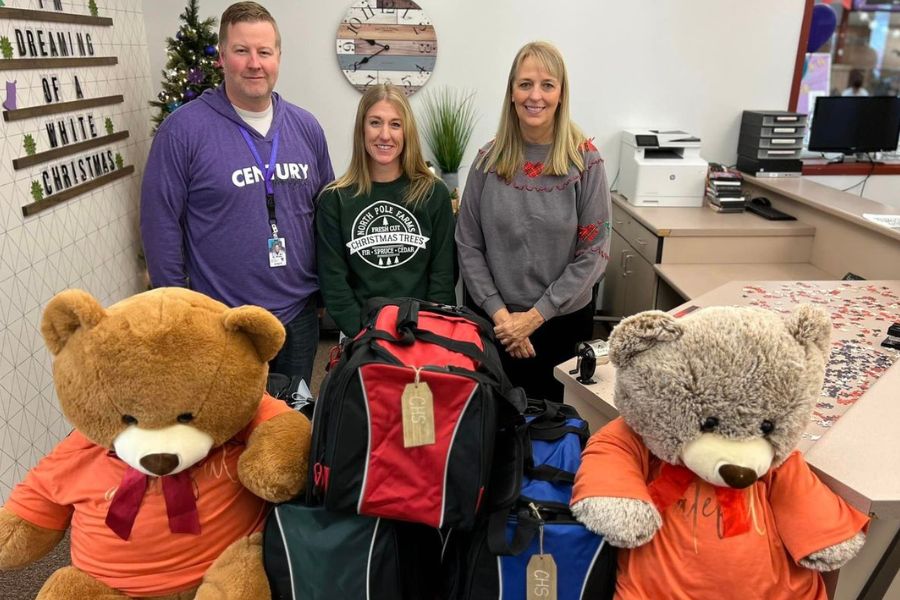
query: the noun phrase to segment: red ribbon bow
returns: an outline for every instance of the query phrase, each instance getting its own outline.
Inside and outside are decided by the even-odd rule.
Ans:
[[[660,474],[649,486],[650,496],[659,512],[663,513],[670,505],[681,498],[688,487],[698,476],[684,466],[663,463]],[[713,486],[716,497],[723,514],[724,537],[731,537],[745,533],[750,530],[750,520],[744,490],[725,487]]]
[[[170,529],[171,533],[181,533],[200,534],[200,523],[191,479],[186,470],[173,475],[165,476],[161,478]],[[129,466],[110,504],[105,523],[124,541],[129,538],[146,490],[149,476]]]

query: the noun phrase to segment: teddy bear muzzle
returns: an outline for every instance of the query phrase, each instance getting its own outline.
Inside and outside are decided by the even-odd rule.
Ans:
[[[759,437],[748,439],[730,439],[715,433],[703,433],[686,444],[681,454],[681,462],[698,476],[714,486],[727,487],[734,489],[743,489],[749,487],[768,471],[771,466],[775,454],[773,446],[765,438]]]
[[[134,425],[129,426],[116,437],[113,446],[117,456],[130,466],[146,475],[159,477],[176,474],[203,460],[213,447],[214,441],[210,435],[190,425],[178,423],[159,429],[147,429]]]

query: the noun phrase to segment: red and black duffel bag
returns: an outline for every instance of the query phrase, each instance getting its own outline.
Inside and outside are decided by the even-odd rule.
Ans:
[[[454,307],[410,299],[377,299],[371,300],[368,326],[355,338],[344,342],[340,359],[326,377],[314,412],[311,467],[312,495],[329,510],[352,511],[364,515],[416,522],[436,527],[471,527],[482,503],[490,476],[497,427],[519,417],[526,405],[523,390],[511,387],[501,368],[491,325],[464,307]]]

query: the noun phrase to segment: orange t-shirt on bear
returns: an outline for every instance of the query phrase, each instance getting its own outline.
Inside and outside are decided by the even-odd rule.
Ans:
[[[199,585],[203,575],[220,553],[233,541],[260,530],[268,510],[267,503],[242,486],[237,477],[238,460],[251,431],[260,424],[291,409],[284,403],[265,396],[250,424],[232,440],[212,450],[204,460],[188,469],[194,487],[201,532],[197,535],[171,532],[159,478],[151,478],[129,539],[124,541],[106,525],[105,520],[112,498],[128,466],[105,448],[94,444],[76,430],[42,460],[14,490],[4,507],[29,522],[48,529],[65,530],[71,518],[76,524],[71,540],[72,564],[113,588],[135,597],[171,594]],[[169,573],[163,582],[156,574],[162,570]],[[90,545],[80,534],[90,532]],[[215,520],[215,527],[204,527]]]
[[[774,600],[823,600],[827,598],[824,583],[819,573],[800,566],[797,561],[816,551],[851,538],[867,526],[868,518],[835,495],[813,474],[798,452],[793,452],[780,467],[771,470],[747,490],[746,504],[749,512],[750,531],[739,535],[725,536],[722,511],[717,500],[715,487],[697,477],[680,497],[662,512],[663,526],[648,543],[637,548],[619,550],[616,598],[623,600],[661,598],[676,600],[732,597]],[[639,437],[620,417],[594,435],[587,444],[575,483],[572,504],[589,497],[617,497],[641,499],[653,504],[647,485],[658,477],[663,463],[651,454]],[[721,581],[731,582],[727,590],[721,588]]]

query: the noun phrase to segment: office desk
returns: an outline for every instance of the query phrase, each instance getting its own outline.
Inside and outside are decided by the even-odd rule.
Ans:
[[[839,279],[849,271],[868,279],[900,279],[900,231],[880,226],[863,218],[864,213],[897,214],[896,208],[840,191],[802,178],[772,179],[745,176],[743,186],[746,197],[766,196],[776,208],[796,217],[797,221],[768,221],[750,213],[727,214],[715,213],[706,207],[694,208],[634,207],[618,194],[613,195],[613,235],[604,288],[603,314],[616,318],[652,308],[666,310],[735,280],[814,280]]]
[[[900,321],[900,280],[876,281],[792,281],[732,282],[700,296],[673,310],[674,315],[687,306],[752,305],[788,313],[797,303],[812,302],[825,305],[833,314],[832,352],[822,396],[799,445],[809,463],[827,484],[856,508],[878,519],[873,528],[897,528],[900,523],[900,352],[879,346],[891,321]],[[613,400],[615,370],[610,364],[598,367],[593,385],[582,385],[569,372],[575,365],[575,358],[555,367],[555,377],[565,385],[565,400],[576,407],[589,422],[593,431],[617,416]],[[899,564],[890,562],[875,575],[880,578],[873,586],[885,580],[889,586]],[[899,536],[894,537],[894,551],[886,557],[900,562]],[[880,588],[870,587],[869,599],[882,598]],[[862,566],[857,558],[844,572],[851,572]],[[857,581],[874,569],[871,563],[861,575],[854,573]],[[870,559],[876,562],[883,549]]]

